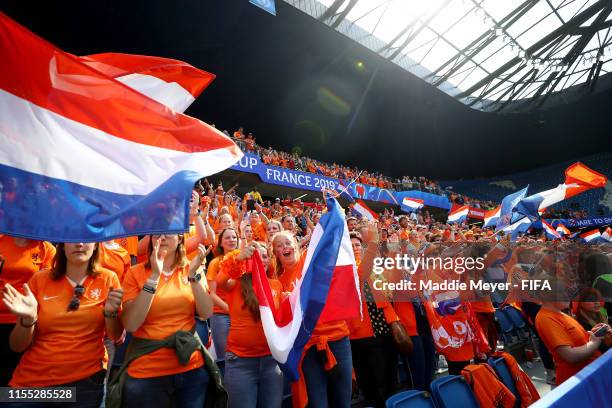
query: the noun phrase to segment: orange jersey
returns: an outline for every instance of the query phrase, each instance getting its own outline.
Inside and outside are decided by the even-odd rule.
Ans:
[[[116,273],[120,282],[123,281],[124,276],[131,267],[131,259],[128,251],[117,243],[100,243],[98,248],[99,254],[99,260],[100,266]]]
[[[240,281],[238,280],[228,294],[229,305],[230,327],[227,342],[226,350],[231,352],[240,357],[261,357],[271,355],[262,326],[261,320],[255,321],[249,311],[244,305]],[[280,302],[282,290],[282,286],[278,280],[272,279],[268,279],[276,303]]]
[[[408,335],[411,336],[417,336],[418,334],[415,311],[413,303],[405,301],[394,302],[394,308],[401,322],[404,326]]]
[[[45,241],[30,241],[26,246],[22,247],[16,246],[12,237],[6,236],[0,237],[0,256],[5,260],[0,275],[0,291],[3,291],[6,283],[9,283],[23,294],[23,284],[27,282],[39,270],[51,268],[56,251],[54,246],[50,243]],[[3,302],[0,302],[0,324],[13,324],[17,321],[16,316],[9,312]],[[7,345],[2,345],[2,347],[7,347]]]
[[[87,277],[83,283],[85,290],[80,300],[80,307],[75,311],[68,311],[68,306],[73,298],[74,288],[65,276],[53,281],[50,269],[33,275],[28,284],[38,303],[38,321],[31,346],[25,351],[9,385],[20,387],[30,386],[35,387],[65,384],[86,378],[103,369],[106,365],[107,359],[103,341],[105,333],[105,320],[103,314],[104,304],[111,288],[120,288],[120,283],[115,273],[101,268],[99,274]]]
[[[138,254],[138,237],[136,236],[130,236],[128,237],[118,238],[114,240],[120,245],[127,251],[130,256],[137,256]]]
[[[209,283],[216,280],[219,273],[219,264],[223,257],[224,256],[216,256],[210,263],[208,267],[206,277]],[[226,290],[217,286],[216,293],[224,302],[228,303],[228,294]],[[224,314],[228,314],[219,307],[215,305],[213,308],[213,313]]]
[[[574,319],[570,316],[561,312],[556,312],[541,308],[536,316],[535,323],[537,331],[545,345],[552,355],[555,364],[556,374],[556,385],[560,384],[575,374],[599,356],[600,352],[598,351],[591,357],[579,363],[570,363],[560,358],[556,349],[561,346],[579,347],[585,345],[589,340],[589,336],[585,329]]]
[[[165,339],[180,330],[189,331],[194,328],[196,311],[195,304],[195,299],[190,285],[187,279],[188,275],[187,267],[176,270],[167,281],[163,275],[160,279],[149,311],[142,325],[133,333],[134,337],[157,340]],[[193,353],[188,364],[184,366],[180,364],[174,348],[163,348],[133,360],[128,369],[128,375],[137,378],[147,378],[177,374],[204,366],[203,356],[199,350]],[[131,268],[126,275],[124,281],[124,303],[134,300],[140,294],[145,283],[151,274],[151,270],[145,268],[143,263]]]

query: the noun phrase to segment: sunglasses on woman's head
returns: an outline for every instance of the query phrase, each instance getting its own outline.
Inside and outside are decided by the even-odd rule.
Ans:
[[[75,286],[73,296],[69,304],[68,309],[70,311],[75,311],[79,309],[80,305],[80,299],[84,293],[85,291],[85,287],[79,284],[80,285]]]

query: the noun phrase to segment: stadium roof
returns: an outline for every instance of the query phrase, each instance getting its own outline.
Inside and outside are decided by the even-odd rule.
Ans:
[[[612,1],[607,0],[383,0],[283,0],[368,48],[471,107],[483,111],[506,112],[529,111],[578,98],[596,91],[612,87],[612,75],[603,76],[612,70]]]

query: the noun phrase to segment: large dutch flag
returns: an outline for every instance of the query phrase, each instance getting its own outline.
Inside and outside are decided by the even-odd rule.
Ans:
[[[182,232],[188,229],[188,211],[192,185],[197,179],[224,170],[242,157],[242,153],[233,142],[211,126],[179,112],[211,81],[210,74],[201,75],[202,84],[192,86],[163,70],[149,69],[141,56],[94,56],[79,58],[59,50],[0,13],[0,155],[0,172],[10,199],[1,201],[0,232],[33,239],[67,242],[100,241],[115,237],[163,232]],[[156,85],[176,88],[175,83],[192,95],[163,99],[164,92],[156,100],[144,94],[153,94],[151,82],[155,71],[160,79]],[[148,77],[149,91],[134,90]],[[117,68],[115,75],[101,68],[101,63]],[[128,70],[127,59],[133,64],[139,57],[142,65]]]
[[[328,212],[322,216],[312,235],[301,276],[290,295],[276,309],[264,268],[257,252],[252,259],[252,267],[254,289],[259,301],[262,324],[272,355],[290,381],[297,381],[299,377],[298,367],[304,347],[308,341],[317,322],[352,319],[359,316],[361,310],[358,275],[348,231],[342,209],[335,199],[331,198],[327,202]]]
[[[406,197],[402,200],[401,206],[401,210],[407,212],[414,212],[423,208],[424,204],[424,200],[422,199],[417,199]]]
[[[496,226],[500,216],[501,210],[501,206],[498,206],[498,207],[492,210],[485,211],[485,213],[483,227],[492,227]]]
[[[604,187],[607,182],[607,177],[593,170],[578,161],[566,169],[565,174],[566,178],[564,184],[559,184],[556,188],[544,191],[521,199],[514,211],[523,216],[527,216],[533,221],[538,220],[545,209],[559,202],[574,196],[590,189]]]
[[[469,212],[469,205],[461,205],[453,204],[453,205],[448,215],[447,223],[460,223],[467,219]]]

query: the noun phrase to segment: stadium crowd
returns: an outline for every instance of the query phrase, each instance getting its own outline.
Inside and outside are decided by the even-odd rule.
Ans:
[[[255,189],[238,197],[235,187],[225,191],[221,183],[215,186],[202,179],[193,191],[190,209],[191,230],[183,235],[167,234],[124,238],[101,243],[48,243],[7,236],[0,236],[2,302],[0,306],[1,386],[21,387],[76,386],[79,407],[98,407],[106,394],[107,407],[199,407],[206,406],[255,407],[281,407],[284,395],[284,375],[272,357],[262,325],[259,306],[246,260],[258,252],[265,268],[276,304],[293,289],[301,275],[310,238],[326,207],[322,198],[309,203],[277,197],[266,201]],[[582,246],[571,241],[550,243],[542,235],[525,235],[513,243],[505,236],[498,243],[492,230],[469,224],[452,225],[435,219],[426,210],[415,216],[396,215],[391,208],[383,210],[375,223],[347,212],[346,221],[358,269],[363,319],[318,323],[305,347],[300,364],[301,379],[291,385],[293,407],[349,407],[357,392],[363,397],[364,406],[384,407],[386,398],[404,388],[427,390],[436,372],[437,355],[445,356],[449,374],[475,373],[488,356],[502,356],[515,368],[515,358],[497,349],[510,341],[500,332],[494,318],[497,308],[512,307],[529,323],[551,383],[560,384],[596,358],[612,344],[612,332],[609,326],[612,251],[609,245]],[[433,257],[483,257],[487,280],[511,281],[523,277],[556,278],[563,296],[544,300],[531,292],[462,293],[458,300],[431,302],[435,294],[418,291],[402,295],[374,289],[373,258],[393,258],[399,254]],[[444,343],[443,329],[449,332],[461,315],[470,327],[459,344]],[[539,397],[528,377],[522,385],[521,403],[524,407]],[[406,277],[405,271],[393,268],[378,276],[389,283]],[[420,268],[412,279],[425,275],[449,278],[443,270]],[[398,382],[398,358],[408,378]],[[488,396],[476,393],[483,407]]]

